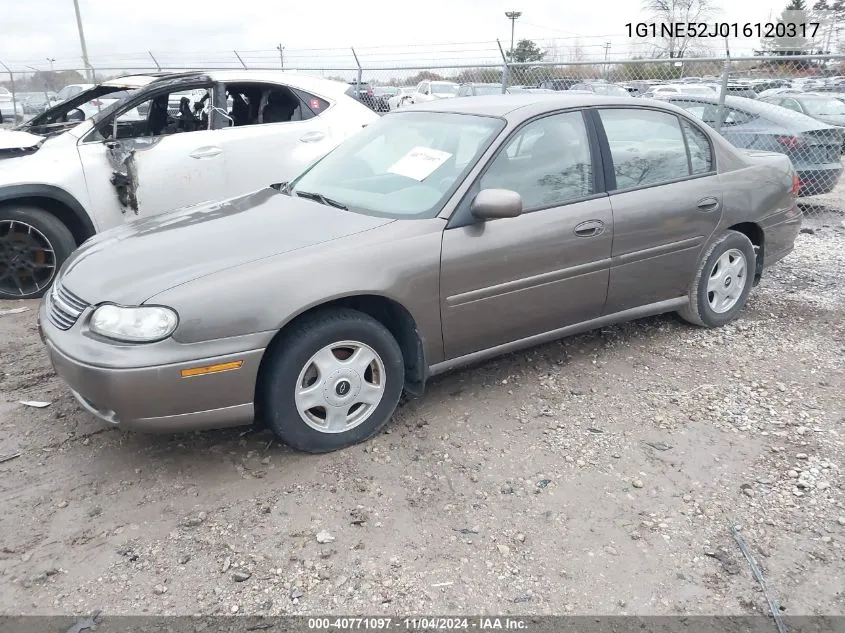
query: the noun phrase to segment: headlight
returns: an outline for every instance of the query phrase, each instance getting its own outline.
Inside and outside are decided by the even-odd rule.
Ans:
[[[155,306],[124,307],[106,304],[97,308],[91,318],[89,325],[91,331],[102,336],[120,341],[135,342],[153,342],[166,338],[172,334],[178,323],[178,317],[175,311],[168,308]]]

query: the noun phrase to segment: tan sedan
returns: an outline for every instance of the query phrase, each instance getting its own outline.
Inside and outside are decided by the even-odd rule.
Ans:
[[[403,391],[421,395],[428,377],[479,360],[609,324],[675,310],[697,326],[718,327],[737,317],[764,268],[788,254],[801,224],[795,173],[785,155],[739,151],[677,107],[645,100],[561,93],[493,96],[443,100],[386,115],[292,181],[222,202],[196,206],[105,232],[86,243],[65,265],[39,313],[44,338],[55,369],[89,411],[110,423],[133,429],[175,431],[249,424],[257,417],[293,448],[316,452],[338,449],[371,437],[389,421]]]

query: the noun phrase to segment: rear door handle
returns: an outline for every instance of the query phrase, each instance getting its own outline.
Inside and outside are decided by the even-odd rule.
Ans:
[[[699,209],[706,212],[711,211],[718,209],[720,203],[717,197],[706,197],[698,201],[697,205]]]
[[[600,235],[604,230],[604,223],[599,220],[590,220],[578,224],[574,229],[575,235],[579,237],[594,237]]]
[[[222,153],[222,149],[218,147],[212,146],[198,148],[189,154],[191,158],[198,159],[203,159],[216,157]]]
[[[303,135],[299,140],[302,142],[317,142],[323,140],[326,136],[325,132],[319,131],[311,131]]]

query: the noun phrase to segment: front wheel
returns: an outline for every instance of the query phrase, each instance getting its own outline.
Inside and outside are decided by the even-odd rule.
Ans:
[[[756,272],[756,255],[753,245],[746,235],[734,231],[728,231],[713,244],[702,259],[689,292],[689,306],[679,311],[680,317],[693,324],[705,327],[719,327],[732,321],[745,306],[753,284]]]
[[[31,299],[41,297],[52,283],[59,268],[76,248],[76,243],[69,229],[57,218],[43,209],[29,206],[0,206],[0,299]]]
[[[258,402],[268,425],[281,441],[298,450],[314,453],[323,453],[347,447],[373,437],[389,421],[397,405],[404,386],[404,362],[401,350],[391,333],[377,320],[356,310],[341,309],[319,312],[292,326],[267,351],[268,357],[262,371]]]

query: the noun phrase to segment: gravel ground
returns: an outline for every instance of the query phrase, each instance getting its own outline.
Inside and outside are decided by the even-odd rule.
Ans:
[[[99,609],[111,614],[320,613],[399,614],[429,613],[594,614],[753,614],[767,611],[765,599],[729,529],[735,522],[763,570],[770,591],[785,615],[845,614],[845,446],[843,440],[845,365],[845,215],[830,207],[816,206],[794,253],[767,273],[738,322],[718,330],[696,329],[669,315],[605,329],[513,355],[435,380],[426,395],[403,406],[385,433],[366,444],[329,455],[303,456],[276,444],[269,433],[234,430],[177,436],[146,436],[107,428],[80,409],[50,368],[37,335],[34,302],[0,302],[0,310],[23,306],[31,310],[0,317],[0,455],[21,454],[0,464],[0,612],[65,615]],[[21,400],[51,401],[47,408],[23,407]]]

